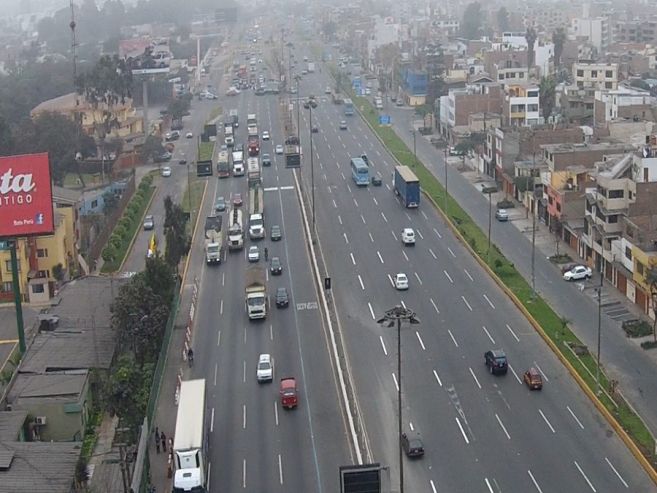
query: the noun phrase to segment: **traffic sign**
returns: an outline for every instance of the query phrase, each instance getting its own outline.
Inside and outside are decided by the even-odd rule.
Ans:
[[[380,115],[379,118],[379,124],[382,125],[391,125],[391,119],[390,115]]]

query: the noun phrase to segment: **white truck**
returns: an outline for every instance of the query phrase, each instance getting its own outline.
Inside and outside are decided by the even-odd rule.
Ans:
[[[315,63],[313,62],[308,62],[307,70],[309,74],[315,72]]]
[[[249,157],[247,160],[247,178],[249,186],[254,186],[260,184],[261,180],[261,175],[259,161],[257,157]]]
[[[205,379],[186,380],[181,383],[173,447],[175,468],[173,491],[177,493],[202,491],[206,491],[207,483],[207,445],[208,445],[205,415]]]
[[[264,214],[264,193],[261,185],[257,185],[249,188],[249,236],[251,240],[262,239],[265,237]]]
[[[230,211],[230,222],[228,230],[228,247],[229,251],[236,250],[242,250],[244,238],[242,212],[241,208],[235,207]]]
[[[205,246],[206,264],[217,264],[221,263],[222,245],[222,216],[207,216],[205,224]]]
[[[262,319],[266,318],[268,301],[266,289],[265,276],[263,268],[255,266],[248,269],[246,273],[245,300],[246,311],[250,320]]]
[[[244,176],[244,155],[243,151],[232,151],[233,172],[233,176]]]

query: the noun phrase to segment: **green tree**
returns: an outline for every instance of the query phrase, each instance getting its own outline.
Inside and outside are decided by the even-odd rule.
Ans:
[[[501,6],[497,12],[496,16],[497,22],[497,26],[500,32],[504,32],[509,30],[509,13],[505,6]]]
[[[467,39],[477,39],[480,37],[482,13],[481,10],[481,4],[478,2],[468,3],[465,9],[462,22],[461,23],[461,35]]]
[[[9,155],[13,154],[14,144],[10,125],[1,114],[0,117],[0,155]]]
[[[530,73],[534,70],[535,64],[535,45],[537,38],[537,34],[536,30],[532,27],[528,27],[525,36],[528,46],[527,51],[527,55],[528,69]]]
[[[543,116],[546,120],[551,115],[556,102],[556,82],[553,76],[546,77],[542,77],[539,86],[540,93],[539,96],[539,101]]]
[[[143,162],[147,162],[151,159],[155,159],[162,155],[165,151],[160,138],[153,135],[149,135],[140,149],[140,156]]]
[[[561,65],[561,60],[563,53],[564,45],[567,38],[565,29],[563,27],[559,27],[554,31],[552,35],[552,39],[554,46],[554,62],[555,72],[558,73]]]
[[[171,116],[173,120],[178,120],[189,113],[192,98],[191,94],[187,94],[182,97],[173,99],[168,106],[168,111]]]
[[[174,204],[170,196],[164,198],[165,216],[164,229],[166,242],[165,255],[166,262],[173,268],[177,269],[181,259],[187,252],[189,248],[189,240],[186,231],[186,216],[180,204]]]

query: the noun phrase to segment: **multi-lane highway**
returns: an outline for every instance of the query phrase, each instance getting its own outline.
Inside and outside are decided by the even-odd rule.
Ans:
[[[359,117],[344,117],[342,107],[324,101],[311,114],[320,131],[313,135],[317,227],[323,256],[331,276],[350,365],[365,422],[371,459],[397,468],[396,401],[396,331],[375,324],[387,308],[401,303],[415,311],[423,323],[402,329],[403,429],[421,430],[427,455],[421,460],[406,462],[406,485],[412,491],[645,491],[655,491],[654,485],[519,312],[452,235],[426,200],[417,211],[404,209],[391,191],[392,159]],[[350,177],[349,158],[366,152],[374,169],[385,179],[382,187],[357,188]],[[483,357],[487,349],[504,348],[511,366],[507,376],[495,377],[487,373]],[[301,83],[302,95],[319,94],[331,83],[326,72],[306,75]],[[522,373],[532,365],[540,370],[546,383],[542,392],[530,392],[522,382]],[[396,292],[389,278],[399,271],[409,275],[410,291]],[[413,227],[418,237],[416,247],[404,247],[399,236],[403,227]],[[302,144],[309,150],[308,110],[302,109]],[[306,185],[310,184],[309,156],[305,154],[303,174]],[[339,120],[348,119],[347,131],[338,129]],[[312,53],[296,52],[297,60]]]

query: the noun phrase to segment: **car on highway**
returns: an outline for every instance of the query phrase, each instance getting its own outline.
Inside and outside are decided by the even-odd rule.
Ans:
[[[262,139],[263,141],[270,140],[270,135],[268,131],[263,131],[262,134]]]
[[[251,262],[258,262],[260,258],[260,254],[258,246],[251,246],[248,251],[248,261]]]
[[[270,273],[273,275],[281,275],[282,273],[282,265],[279,257],[272,257],[271,261],[270,262]]]
[[[276,291],[276,306],[279,308],[289,307],[289,298],[287,290],[285,287],[279,287]]]
[[[311,132],[314,133],[318,133],[319,131],[319,129],[317,125],[313,125],[311,129]]]
[[[535,368],[531,367],[524,373],[523,378],[524,383],[528,386],[530,390],[541,390],[543,385],[542,377],[539,371]]]
[[[411,228],[404,228],[401,235],[403,245],[415,245],[415,233],[413,229]]]
[[[283,145],[278,144],[280,145],[276,145],[275,149],[275,153],[279,155],[282,155],[284,151]]]
[[[572,281],[586,279],[590,279],[592,276],[592,271],[589,267],[582,265],[576,265],[568,271],[563,274],[563,279],[567,281]]]
[[[380,176],[378,175],[373,175],[371,178],[371,182],[373,186],[381,186],[382,184],[382,180]]]
[[[281,400],[281,404],[284,408],[291,409],[296,407],[298,403],[298,393],[296,381],[294,377],[281,378],[280,383],[279,392]]]
[[[185,165],[187,164],[187,160],[185,159],[180,159],[178,162],[179,165]]]
[[[495,216],[497,220],[501,222],[505,222],[509,220],[509,215],[507,210],[505,209],[497,209],[495,213]]]
[[[150,230],[154,229],[154,216],[152,215],[148,215],[144,217],[143,228],[145,230]]]
[[[186,138],[189,139],[193,138],[193,133],[191,132],[187,132],[186,134]]]
[[[220,212],[222,212],[226,210],[226,202],[224,197],[222,196],[221,196],[216,199],[215,206],[215,211]]]
[[[162,167],[161,172],[161,176],[164,177],[170,177],[172,172],[170,167],[168,166],[164,166],[166,167]]]
[[[328,95],[332,93],[330,86],[327,86],[325,89],[324,93]]]
[[[270,239],[273,241],[278,241],[282,239],[282,233],[281,229],[279,225],[272,225],[270,231]]]
[[[398,107],[404,106],[404,103],[402,99],[397,99],[395,104],[396,104],[397,108]]]
[[[271,166],[271,158],[270,154],[266,153],[265,152],[262,156],[262,165],[265,166]]]
[[[257,370],[256,374],[258,383],[269,382],[273,381],[273,365],[271,355],[266,353],[264,353],[259,355]]]
[[[368,154],[363,153],[362,155],[361,153],[361,158],[368,166],[369,164],[369,159],[367,155]]]
[[[171,160],[172,156],[172,152],[166,151],[165,152],[157,156],[153,161],[157,163],[164,162]]]
[[[506,374],[508,369],[508,363],[507,358],[503,350],[498,349],[487,351],[484,356],[485,358],[485,363],[488,368],[489,372],[494,375],[497,374]]]
[[[422,457],[424,454],[424,449],[423,442],[419,433],[415,431],[410,433],[402,433],[401,440],[403,449],[405,453],[408,457]]]
[[[339,129],[342,130],[346,130],[347,128],[347,122],[345,120],[341,120],[339,124]]]
[[[179,139],[181,134],[180,133],[178,130],[172,130],[174,131],[167,132],[165,135],[165,139],[167,142]]]
[[[393,280],[395,288],[398,290],[407,290],[409,287],[408,277],[403,273],[399,273],[397,274],[396,274]]]
[[[242,206],[243,202],[241,193],[234,193],[232,197],[232,202],[234,206],[238,207]]]

